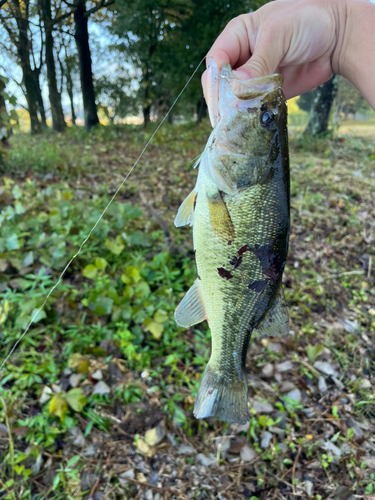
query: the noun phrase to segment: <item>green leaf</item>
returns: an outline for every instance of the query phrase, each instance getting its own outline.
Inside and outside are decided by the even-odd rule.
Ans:
[[[69,405],[73,410],[77,412],[81,412],[87,403],[87,399],[80,388],[74,388],[72,389],[66,393],[66,399]]]
[[[13,233],[12,235],[7,238],[6,242],[6,246],[9,251],[15,250],[20,248],[20,242],[19,242],[17,234]]]
[[[58,486],[60,482],[60,474],[57,474],[54,479],[53,481],[52,490],[55,490]]]
[[[12,190],[12,194],[15,199],[17,199],[21,197],[23,193],[22,189],[17,185],[15,185]]]
[[[155,339],[160,339],[164,330],[164,328],[161,324],[154,321],[153,321],[149,324],[148,329]]]
[[[144,281],[142,281],[136,286],[135,293],[138,297],[145,297],[150,294],[150,288],[148,284]]]
[[[125,271],[125,275],[132,279],[133,282],[136,283],[141,280],[141,277],[138,269],[134,266],[128,266]]]
[[[67,467],[71,467],[75,465],[80,459],[81,458],[80,455],[77,455],[73,457],[68,461],[67,466]]]
[[[32,312],[31,316],[33,319],[33,323],[36,323],[47,317],[45,312],[42,308],[42,310],[38,310],[38,308],[35,308]],[[36,314],[35,316],[34,318],[34,314]]]
[[[51,400],[48,407],[49,413],[51,414],[59,417],[62,422],[64,418],[64,415],[68,409],[68,405],[66,399],[60,394],[56,394]]]
[[[98,268],[92,264],[87,264],[83,270],[83,276],[90,279],[94,279],[97,276]]]
[[[163,323],[167,321],[169,316],[168,315],[165,311],[160,309],[161,310],[156,311],[154,315],[154,321],[158,323]]]
[[[306,348],[306,352],[309,360],[313,363],[323,351],[324,350],[324,346],[320,344],[317,344],[313,346],[312,345],[308,345]]]
[[[103,271],[104,271],[108,263],[104,258],[97,257],[95,260],[95,266],[99,269]]]
[[[16,201],[14,205],[16,215],[17,214],[21,214],[25,212],[25,208],[24,207],[20,201]]]
[[[89,304],[89,308],[93,311],[98,315],[101,316],[111,314],[114,300],[108,297],[104,297],[98,296],[100,297],[97,297],[96,301]]]
[[[22,265],[26,267],[27,267],[33,264],[34,260],[33,253],[33,251],[29,251],[25,256],[22,262]]]
[[[122,241],[123,241],[121,237],[117,237],[116,240],[111,240],[109,239],[105,240],[105,244],[107,249],[112,253],[119,256],[125,247],[125,246]]]

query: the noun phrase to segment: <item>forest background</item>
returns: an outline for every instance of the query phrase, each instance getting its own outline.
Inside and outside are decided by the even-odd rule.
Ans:
[[[19,123],[23,131],[30,128],[32,133],[39,133],[48,127],[61,132],[67,124],[84,124],[87,129],[99,123],[143,122],[146,127],[150,119],[161,120],[177,96],[189,76],[205,55],[216,37],[231,18],[259,7],[265,2],[261,0],[242,0],[233,4],[223,0],[200,2],[196,0],[155,2],[147,0],[128,1],[116,0],[89,2],[85,0],[63,1],[42,0],[38,1],[2,0],[0,15],[0,77],[3,89],[1,96],[2,119],[15,129]],[[336,78],[327,84],[319,98],[311,92],[298,101],[298,106],[291,107],[292,125],[306,126],[310,112],[311,118],[307,131],[313,133],[322,133],[328,128],[328,116],[335,98],[334,124],[347,117],[364,119],[373,116],[368,105],[356,90],[345,80]],[[194,78],[168,118],[170,122],[195,119],[199,122],[206,114],[206,105],[203,98],[199,78]],[[205,64],[198,69],[198,75],[202,74]]]

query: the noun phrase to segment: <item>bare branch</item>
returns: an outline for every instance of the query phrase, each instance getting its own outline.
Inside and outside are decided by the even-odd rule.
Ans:
[[[65,19],[69,18],[73,13],[75,11],[72,9],[71,11],[62,15],[57,17],[58,18],[53,19],[52,21],[53,27],[56,24],[58,24]]]
[[[25,94],[25,90],[21,80],[21,82],[20,82],[13,76],[5,66],[1,65],[0,64],[0,69],[2,69],[8,78],[13,81],[16,85],[20,87],[23,93]]]
[[[0,12],[0,21],[3,26],[7,32],[11,40],[15,45],[17,41],[16,39],[16,35],[6,22],[6,17],[5,19]]]
[[[95,7],[85,12],[85,17],[87,17],[94,13],[102,8],[105,8],[113,4],[115,0],[110,0],[106,2],[104,1],[106,0],[101,0],[100,4],[99,4]]]

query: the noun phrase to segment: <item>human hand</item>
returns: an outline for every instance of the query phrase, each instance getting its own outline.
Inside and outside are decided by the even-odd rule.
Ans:
[[[311,90],[328,80],[334,72],[340,74],[341,50],[345,35],[347,8],[347,0],[332,1],[322,0],[279,0],[270,2],[251,14],[244,14],[230,21],[218,38],[207,55],[207,62],[212,56],[220,69],[225,62],[238,70],[234,72],[239,78],[244,79],[264,76],[275,73],[281,73],[284,79],[283,91],[287,99]],[[203,89],[206,89],[206,71],[202,78]]]

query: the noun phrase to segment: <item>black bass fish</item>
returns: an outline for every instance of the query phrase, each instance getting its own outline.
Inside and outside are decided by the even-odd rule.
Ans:
[[[289,321],[282,288],[282,276],[287,256],[290,222],[290,191],[287,125],[287,106],[282,90],[282,77],[276,74],[262,78],[239,80],[235,78],[229,65],[224,65],[219,76],[215,62],[211,59],[208,80],[208,107],[214,129],[198,162],[199,170],[195,188],[180,207],[175,222],[176,226],[193,225],[193,236],[198,278],[176,309],[175,318],[179,325],[187,328],[204,320],[208,320],[212,337],[212,353],[203,376],[195,404],[194,413],[197,418],[216,416],[229,422],[244,424],[249,420],[248,403],[248,387],[245,367],[247,350],[252,332],[256,330],[262,334],[272,336],[289,333]]]

